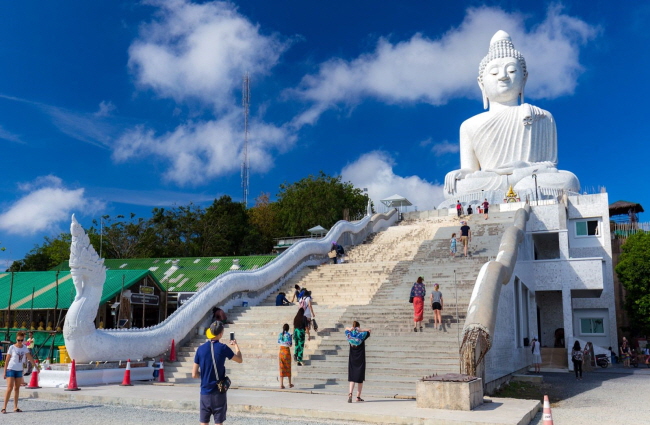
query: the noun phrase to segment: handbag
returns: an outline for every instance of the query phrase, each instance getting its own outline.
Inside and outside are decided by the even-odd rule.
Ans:
[[[314,331],[318,331],[318,326],[315,318],[312,318],[312,323],[314,330]]]
[[[211,352],[214,371],[217,378],[217,388],[219,393],[226,393],[231,385],[231,381],[227,375],[223,379],[219,379],[214,356],[214,343],[210,341],[211,347]]]
[[[337,257],[337,253],[335,251],[331,251],[328,253],[328,257],[331,258],[335,258]]]
[[[413,298],[415,297],[411,296],[409,299],[409,303],[413,303]]]

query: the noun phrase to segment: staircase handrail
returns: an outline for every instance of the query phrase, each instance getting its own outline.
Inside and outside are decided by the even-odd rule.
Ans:
[[[462,343],[460,349],[460,361],[461,373],[474,376],[482,375],[483,370],[479,369],[482,365],[485,356],[491,347],[496,323],[501,287],[509,282],[514,271],[517,258],[519,244],[523,241],[526,223],[529,219],[531,208],[527,203],[523,208],[518,209],[515,214],[513,226],[507,228],[502,236],[496,260],[485,263],[480,270],[470,300],[462,334]]]
[[[259,291],[287,278],[309,263],[327,261],[327,254],[331,248],[331,241],[338,241],[348,236],[360,243],[371,233],[395,223],[397,211],[393,211],[385,214],[374,214],[354,223],[341,220],[336,223],[324,237],[319,239],[312,238],[299,241],[264,266],[254,270],[234,270],[221,274],[203,287],[161,323],[150,327],[139,329],[94,329],[90,335],[82,335],[73,328],[68,329],[66,344],[71,357],[80,362],[151,358],[169,350],[172,339],[181,341],[206,318],[206,314],[214,305],[219,305],[234,294],[249,291]],[[76,306],[76,308],[92,309],[96,312],[99,305]],[[83,344],[107,345],[101,349],[93,349],[88,345],[82,348]],[[74,303],[83,301],[78,293]]]

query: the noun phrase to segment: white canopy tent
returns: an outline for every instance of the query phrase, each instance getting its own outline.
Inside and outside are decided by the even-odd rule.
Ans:
[[[313,237],[321,237],[325,235],[328,231],[328,230],[319,225],[315,226],[315,227],[308,229],[308,231],[312,236]]]
[[[396,194],[381,200],[380,202],[388,208],[398,208],[399,211],[402,212],[402,208],[405,207],[412,206],[412,203],[407,199],[400,195]]]

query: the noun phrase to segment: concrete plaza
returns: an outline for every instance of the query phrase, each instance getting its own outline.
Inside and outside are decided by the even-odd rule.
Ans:
[[[540,407],[539,401],[494,398],[477,409],[469,412],[445,410],[423,409],[417,408],[415,399],[397,399],[364,397],[366,401],[362,403],[347,403],[347,395],[321,394],[308,392],[278,391],[266,389],[257,390],[253,389],[231,389],[228,394],[229,404],[228,413],[250,413],[310,419],[354,421],[369,423],[416,424],[528,424],[535,416]],[[45,388],[34,390],[21,388],[21,398],[33,398],[44,400],[122,406],[131,406],[155,409],[169,409],[185,411],[198,412],[199,390],[197,386],[163,385],[153,385],[149,383],[135,383],[134,387],[122,387],[118,385],[108,385],[83,388],[79,391],[69,392],[59,388]]]

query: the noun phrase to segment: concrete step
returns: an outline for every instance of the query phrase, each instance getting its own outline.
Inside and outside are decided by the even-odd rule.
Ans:
[[[371,236],[369,243],[346,248],[348,262],[336,265],[327,264],[302,270],[280,288],[291,299],[294,284],[305,286],[313,292],[313,303],[320,329],[305,347],[304,366],[299,367],[294,363],[292,369],[297,388],[347,394],[347,366],[349,348],[342,329],[356,319],[373,330],[366,349],[367,377],[364,394],[391,395],[398,394],[415,395],[415,381],[428,373],[458,372],[459,335],[478,271],[484,263],[496,257],[503,229],[512,222],[513,213],[502,215],[496,213],[487,222],[477,215],[468,218],[474,236],[469,250],[474,256],[450,258],[448,254],[449,238],[452,232],[458,232],[458,218],[451,216],[402,223]],[[227,368],[235,385],[277,387],[278,351],[276,340],[283,323],[291,323],[298,305],[275,307],[275,294],[271,294],[259,307],[235,307],[228,313],[235,323],[227,328],[237,333],[245,363]],[[412,306],[407,302],[411,286],[418,276],[424,276],[429,291],[435,281],[441,285],[445,303],[443,314],[443,331],[433,330],[432,310],[425,308],[424,332],[412,332]],[[193,353],[204,339],[198,337],[181,350],[183,363],[173,366],[174,379],[196,385],[188,375],[188,364],[193,363]]]

